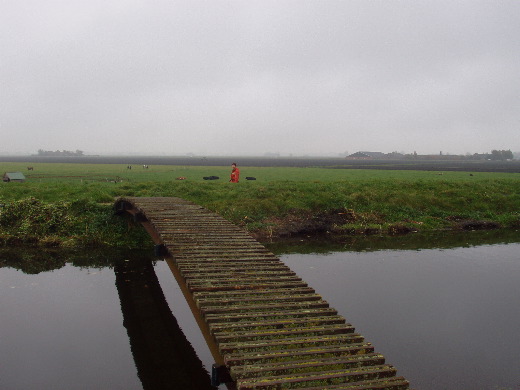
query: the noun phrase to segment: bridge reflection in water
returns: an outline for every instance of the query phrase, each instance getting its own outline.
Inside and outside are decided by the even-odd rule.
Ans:
[[[134,221],[141,223],[161,250],[187,301],[216,362],[212,382],[216,384],[225,382],[229,389],[289,389],[294,388],[311,390],[328,389],[367,389],[406,390],[410,385],[374,348],[319,295],[269,251],[246,233],[221,217],[199,206],[179,198],[132,198],[120,198],[115,205],[116,213],[132,215]]]
[[[171,390],[175,389],[194,390],[216,389],[211,384],[211,379],[191,345],[181,330],[166,301],[156,276],[151,259],[142,259],[120,260],[115,264],[116,286],[119,294],[124,321],[124,325],[127,330],[133,356],[142,385],[144,390]]]

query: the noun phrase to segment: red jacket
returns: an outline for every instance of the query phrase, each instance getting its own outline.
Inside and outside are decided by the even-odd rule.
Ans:
[[[235,167],[236,168],[233,168],[231,173],[230,182],[237,183],[239,182],[239,177],[240,173],[239,169]]]

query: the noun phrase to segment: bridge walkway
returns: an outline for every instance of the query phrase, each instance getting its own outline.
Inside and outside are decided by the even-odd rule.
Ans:
[[[213,374],[218,382],[226,382],[228,388],[241,390],[254,389],[375,389],[400,390],[409,389],[408,381],[397,374],[396,368],[384,362],[385,358],[317,293],[275,256],[243,230],[216,214],[183,199],[168,197],[152,197],[148,198],[126,197],[117,200],[115,205],[117,212],[130,214],[143,225],[158,246],[165,249],[164,255],[196,319],[216,362]]]

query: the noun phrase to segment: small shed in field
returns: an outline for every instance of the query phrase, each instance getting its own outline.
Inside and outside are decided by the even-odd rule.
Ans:
[[[6,182],[12,182],[10,181],[17,182],[24,182],[26,178],[25,177],[21,172],[5,172],[3,176],[3,181]]]

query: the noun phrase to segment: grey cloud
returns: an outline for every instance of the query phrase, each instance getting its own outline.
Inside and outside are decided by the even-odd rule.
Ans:
[[[0,152],[34,153],[38,149],[81,149],[93,153],[140,153],[261,154],[267,151],[297,154],[324,154],[360,150],[437,152],[443,150],[455,153],[482,152],[492,148],[520,150],[516,133],[520,117],[518,106],[520,47],[520,3],[513,1],[315,1],[186,1],[64,2],[23,1],[0,4],[0,85],[0,129],[10,140],[9,151],[0,146]],[[114,139],[124,140],[115,146]]]

